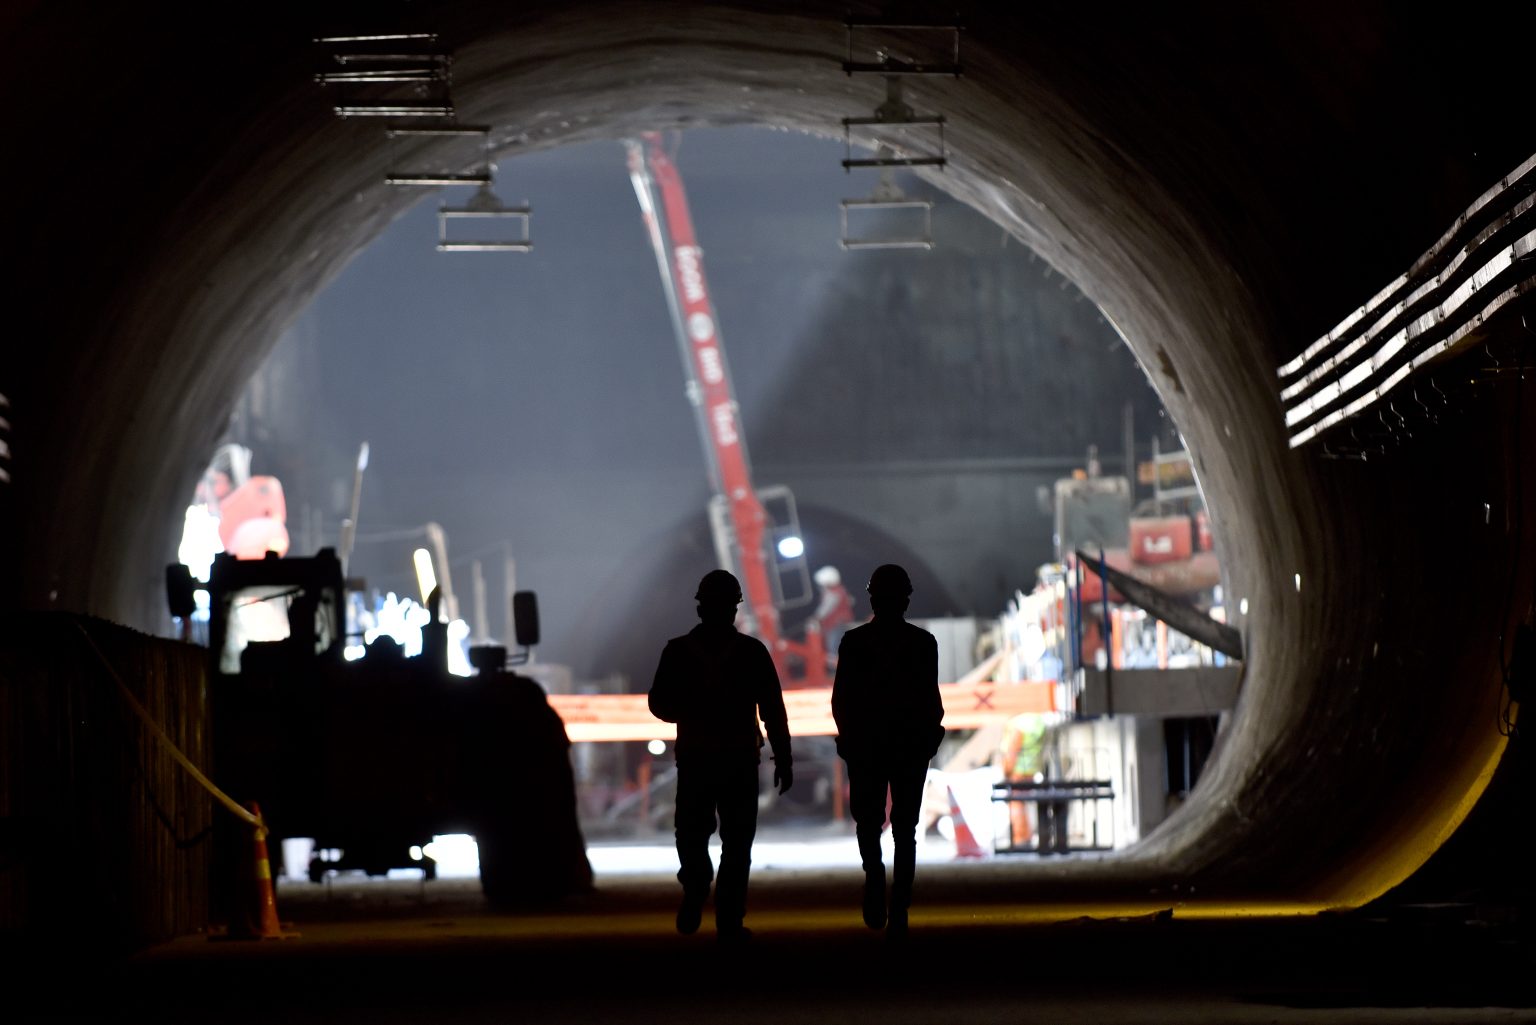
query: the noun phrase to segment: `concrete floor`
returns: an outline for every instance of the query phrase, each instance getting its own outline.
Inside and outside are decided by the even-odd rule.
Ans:
[[[677,884],[663,872],[599,873],[597,891],[533,915],[493,914],[483,905],[476,880],[336,877],[329,886],[283,883],[278,906],[289,939],[219,943],[196,935],[154,948],[69,985],[45,984],[43,973],[16,973],[39,984],[19,1022],[607,1022],[1109,1023],[1536,1022],[1536,980],[1529,937],[1456,906],[1401,908],[1387,914],[1197,919],[1196,905],[1179,905],[1171,916],[1147,907],[1016,905],[949,899],[966,891],[985,898],[985,866],[931,861],[921,866],[911,937],[897,946],[859,921],[857,868],[814,866],[761,869],[754,874],[749,922],[756,934],[744,948],[719,948],[708,920],[698,934],[684,938],[672,930]]]

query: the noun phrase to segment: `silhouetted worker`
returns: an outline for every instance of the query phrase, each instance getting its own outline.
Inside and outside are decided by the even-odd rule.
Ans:
[[[742,595],[738,579],[723,569],[705,574],[695,595],[700,623],[687,634],[666,642],[647,701],[655,717],[678,725],[674,750],[677,766],[675,834],[683,896],[675,922],[680,934],[696,932],[714,880],[717,938],[727,942],[751,937],[743,923],[751,854],[757,823],[760,761],[764,726],[773,753],[774,781],[782,795],[792,784],[792,751],[780,682],[769,651],[761,641],[738,631],[733,624]],[[709,852],[709,838],[715,832],[717,815],[722,848],[717,880]]]
[[[904,620],[913,587],[904,568],[887,563],[874,570],[867,587],[874,619],[845,633],[840,645],[831,706],[838,731],[837,751],[847,764],[852,813],[865,877],[862,918],[871,929],[888,927],[888,936],[905,936],[915,871],[916,830],[928,766],[943,739],[943,704],[938,687],[937,644],[933,634]],[[886,881],[880,842],[890,791],[889,818],[894,844],[894,872],[887,914]]]

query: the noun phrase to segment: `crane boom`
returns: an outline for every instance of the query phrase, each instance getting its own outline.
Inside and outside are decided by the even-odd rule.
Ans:
[[[734,538],[733,555],[744,590],[751,630],[767,645],[783,678],[788,677],[785,652],[764,543],[769,532],[766,512],[753,485],[743,429],[704,272],[702,251],[697,242],[681,177],[664,148],[659,133],[647,133],[627,143],[630,174],[658,262],[715,493],[726,505]]]

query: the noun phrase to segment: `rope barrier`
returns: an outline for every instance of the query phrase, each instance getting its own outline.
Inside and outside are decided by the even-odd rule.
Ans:
[[[256,829],[260,839],[265,839],[266,829],[261,818],[242,806],[213,783],[177,746],[132,693],[81,623],[75,621],[76,626],[128,705],[171,756],[183,768],[220,803],[239,818]]]

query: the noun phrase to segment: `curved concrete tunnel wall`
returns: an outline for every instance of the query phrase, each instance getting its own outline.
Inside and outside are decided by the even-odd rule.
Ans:
[[[1002,224],[1072,278],[1120,327],[1194,451],[1235,600],[1246,596],[1249,655],[1241,704],[1192,800],[1149,840],[1118,859],[1019,867],[992,884],[1020,895],[1108,895],[1194,887],[1202,895],[1321,904],[1358,904],[1413,870],[1458,818],[1503,749],[1491,715],[1498,700],[1497,636],[1509,611],[1503,586],[1454,587],[1416,554],[1457,536],[1462,578],[1504,583],[1518,530],[1511,509],[1535,513],[1498,408],[1464,419],[1398,462],[1341,465],[1286,447],[1273,370],[1410,263],[1504,167],[1411,140],[1414,118],[1372,106],[1413,69],[1386,59],[1416,27],[1382,14],[1354,16],[1343,33],[1312,33],[1308,11],[1249,16],[1216,8],[1110,26],[1092,12],[970,17],[963,77],[913,82],[913,105],[946,114],[952,163],[932,180]],[[38,105],[22,114],[23,128],[54,161],[47,187],[94,202],[20,211],[33,249],[17,285],[27,336],[45,345],[9,385],[15,424],[16,599],[25,606],[81,610],[147,628],[158,622],[161,569],[203,451],[279,330],[411,199],[382,185],[387,156],[378,124],[337,121],[313,80],[315,24],[276,12],[232,38],[162,14],[145,23],[106,13],[83,35],[61,15],[35,13],[14,28],[28,59],[7,86],[14,98],[40,86],[86,120],[77,132],[59,132],[57,111]],[[496,124],[508,172],[517,151],[669,124],[767,123],[825,134],[880,100],[882,83],[843,74],[843,6],[806,4],[525,4],[512,16],[496,6],[446,2],[418,11],[456,52],[454,93],[462,121]],[[1536,148],[1536,133],[1490,140],[1484,152],[1510,166]],[[114,228],[110,249],[79,252],[78,238],[100,239],[101,199]],[[1535,544],[1523,548],[1517,593],[1528,595]],[[1339,161],[1326,175],[1297,176],[1321,152]],[[12,197],[36,192],[29,182],[8,181]],[[1484,525],[1483,501],[1501,512]],[[60,69],[95,69],[60,81]],[[1426,496],[1424,478],[1448,484]]]

